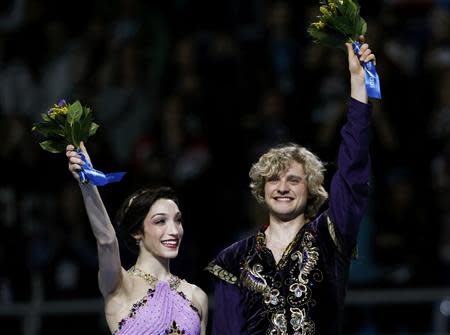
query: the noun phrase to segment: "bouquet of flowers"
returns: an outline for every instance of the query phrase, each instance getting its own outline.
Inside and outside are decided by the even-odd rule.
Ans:
[[[93,122],[92,113],[90,108],[84,106],[78,101],[72,104],[68,104],[65,100],[61,100],[48,110],[46,114],[41,114],[42,121],[33,125],[32,131],[37,131],[43,135],[47,140],[40,142],[41,148],[52,153],[57,153],[64,152],[68,144],[72,144],[78,149],[81,141],[86,142],[90,136],[95,134],[99,126]]]
[[[48,110],[46,114],[41,114],[42,121],[33,125],[32,130],[40,133],[47,139],[39,143],[41,148],[52,153],[57,153],[64,152],[68,144],[74,145],[85,164],[79,174],[81,182],[86,184],[90,182],[95,185],[100,186],[113,182],[120,181],[125,173],[121,172],[106,174],[93,168],[91,164],[83,153],[80,148],[80,143],[88,141],[88,138],[95,134],[99,126],[93,120],[91,108],[82,105],[78,100],[72,104],[68,104],[65,100],[61,100]]]
[[[318,43],[335,48],[344,48],[346,43],[352,43],[357,42],[360,35],[364,35],[366,33],[367,27],[366,21],[360,16],[360,6],[356,0],[320,0],[320,11],[321,15],[318,16],[319,21],[311,23],[307,31],[316,43]]]
[[[360,15],[360,7],[357,0],[319,0],[321,15],[318,16],[318,21],[311,23],[307,30],[308,34],[312,37],[313,41],[333,48],[345,48],[345,43],[352,43],[354,52],[358,54],[360,46],[359,37],[367,32],[367,23]],[[365,79],[368,96],[372,98],[381,99],[379,78],[373,62],[370,62],[362,64],[365,71]]]

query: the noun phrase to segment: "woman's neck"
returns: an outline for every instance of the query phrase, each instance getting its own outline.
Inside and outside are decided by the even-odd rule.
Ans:
[[[139,269],[145,273],[148,273],[155,277],[159,280],[167,280],[170,274],[169,259],[165,258],[159,258],[147,252],[143,252],[141,251],[139,255],[135,264],[135,267]]]

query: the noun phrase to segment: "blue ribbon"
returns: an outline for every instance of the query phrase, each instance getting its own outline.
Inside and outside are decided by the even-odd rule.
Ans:
[[[77,152],[81,157],[84,163],[82,167],[82,171],[79,172],[80,182],[84,184],[88,183],[92,183],[94,185],[99,186],[103,186],[109,183],[119,182],[126,173],[127,172],[118,172],[106,174],[93,168],[91,163],[87,160],[81,149],[77,149]]]
[[[365,81],[368,97],[377,99],[381,99],[380,81],[373,60],[366,63],[362,63],[363,68],[365,72]],[[353,42],[352,45],[355,53],[359,58],[359,53],[361,45],[361,42]]]

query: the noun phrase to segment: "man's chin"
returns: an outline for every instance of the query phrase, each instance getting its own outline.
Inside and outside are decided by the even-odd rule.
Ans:
[[[288,222],[293,220],[305,213],[302,211],[297,211],[295,212],[291,211],[281,212],[283,211],[278,211],[276,212],[272,211],[271,214],[274,217],[278,220],[284,222]]]
[[[299,216],[299,214],[293,213],[277,213],[273,215],[276,218],[280,221],[284,222],[288,222],[293,220]]]

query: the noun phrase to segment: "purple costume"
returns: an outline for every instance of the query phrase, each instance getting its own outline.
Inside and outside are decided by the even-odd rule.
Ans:
[[[200,334],[201,326],[200,317],[198,311],[184,295],[183,293],[170,288],[169,283],[165,281],[159,281],[154,289],[149,289],[148,294],[133,305],[127,317],[120,322],[117,330],[112,334],[117,335],[156,335],[177,334],[196,335]]]
[[[265,334],[281,335],[340,334],[346,289],[350,263],[355,248],[359,225],[365,213],[368,201],[370,169],[369,146],[369,128],[371,116],[371,106],[350,98],[347,120],[341,131],[342,139],[338,159],[338,169],[332,180],[328,208],[314,219],[302,227],[277,265],[271,252],[265,245],[265,234],[261,230],[257,235],[237,242],[225,249],[208,265],[207,270],[217,277],[215,288],[213,329],[213,335],[228,335],[244,334],[248,335]]]

